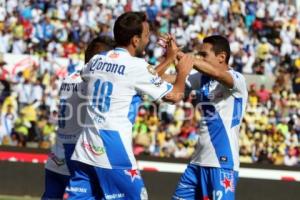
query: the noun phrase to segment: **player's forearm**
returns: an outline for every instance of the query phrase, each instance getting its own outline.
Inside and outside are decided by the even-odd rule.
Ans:
[[[162,79],[169,83],[174,84],[176,81],[177,75],[175,74],[163,74],[161,77]]]
[[[194,64],[194,69],[195,69],[200,72],[218,81],[226,86],[230,88],[232,88],[234,83],[233,84],[233,79],[230,74],[226,71],[219,69],[216,67],[206,62],[199,59],[195,59]]]
[[[174,59],[168,58],[167,58],[163,60],[164,61],[160,63],[155,69],[159,77],[160,75],[160,77],[163,76],[168,67],[172,64],[173,60]]]
[[[173,88],[171,92],[165,96],[164,100],[170,102],[174,103],[179,102],[182,98],[183,100],[185,87],[186,74],[181,74],[179,73],[176,78],[176,80],[173,86]]]
[[[208,63],[199,59],[195,59],[194,64],[194,69],[195,69],[199,72],[207,75],[215,79],[217,79],[220,75],[219,71],[215,67]]]

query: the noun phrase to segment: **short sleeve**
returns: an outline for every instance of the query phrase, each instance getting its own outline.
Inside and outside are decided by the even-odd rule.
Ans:
[[[135,88],[139,93],[146,94],[150,96],[155,100],[157,100],[163,97],[169,93],[173,88],[172,84],[168,83],[159,77],[156,72],[154,66],[150,65],[149,64],[145,62],[146,63],[142,63],[143,66],[138,67],[134,77],[135,81]]]
[[[233,88],[232,88],[234,92],[241,93],[239,94],[243,94],[247,93],[247,89],[246,82],[244,76],[240,73],[233,70],[229,70],[231,71],[228,71],[232,77],[234,82]]]

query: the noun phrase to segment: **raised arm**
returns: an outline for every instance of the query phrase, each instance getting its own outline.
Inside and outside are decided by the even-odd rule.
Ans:
[[[161,77],[162,77],[166,74],[164,74],[168,67],[175,61],[177,54],[179,50],[174,39],[171,35],[167,35],[167,38],[165,38],[166,44],[166,55],[163,61],[157,66],[155,70],[156,70],[157,74]]]
[[[163,100],[169,102],[175,103],[180,101],[184,96],[185,86],[186,78],[189,74],[193,66],[194,62],[194,60],[192,56],[188,55],[184,55],[180,60],[177,66],[176,67],[178,72],[175,83],[173,84],[173,88],[171,92],[170,92],[165,96],[164,96]]]
[[[204,61],[200,58],[195,58],[194,63],[194,69],[195,69],[201,73],[205,74],[209,76],[223,84],[229,88],[233,88],[234,84],[234,81],[231,74],[226,70],[223,70],[214,66],[211,64]]]

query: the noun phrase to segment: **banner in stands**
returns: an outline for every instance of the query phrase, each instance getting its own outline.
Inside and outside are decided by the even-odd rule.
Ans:
[[[6,70],[8,70],[11,76],[15,76],[19,71],[23,71],[25,69],[29,67],[35,66],[39,66],[39,62],[40,63],[42,58],[34,55],[24,55],[6,54],[2,54],[3,58],[2,58],[6,64],[4,66]],[[56,58],[51,61],[50,61],[52,66],[53,66],[56,73],[61,73],[66,72],[66,69],[70,61],[69,59],[65,58]],[[79,69],[84,65],[82,64],[84,64],[82,60],[74,59],[73,60],[78,70]]]
[[[35,65],[38,66],[41,61],[41,58],[37,56],[33,55],[23,55],[7,54],[3,54],[3,59],[6,63],[5,67],[9,72],[11,77],[15,76],[18,72]],[[245,77],[247,81],[248,86],[252,84],[256,84],[258,86],[262,85],[262,84],[266,86],[267,89],[271,89],[271,85],[272,86],[274,81],[274,77],[271,76],[269,77],[259,75],[245,74]],[[65,76],[67,73],[67,67],[70,61],[69,59],[65,58],[55,58],[55,60],[51,61],[51,63],[55,70],[55,73],[59,76]],[[76,69],[79,70],[83,67],[84,63],[82,60],[75,59],[73,60],[76,66]]]

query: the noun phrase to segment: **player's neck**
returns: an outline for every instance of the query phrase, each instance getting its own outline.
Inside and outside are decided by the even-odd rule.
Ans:
[[[136,52],[135,48],[130,45],[126,46],[117,46],[117,48],[121,48],[126,49],[129,53],[130,55],[134,57],[135,56],[135,52]]]
[[[223,65],[221,65],[220,68],[225,71],[228,71],[230,69],[229,65],[225,64]]]

